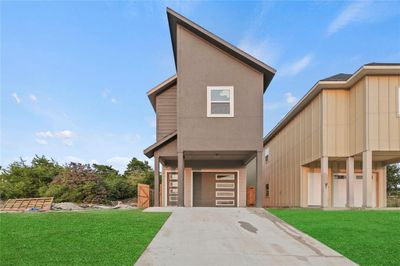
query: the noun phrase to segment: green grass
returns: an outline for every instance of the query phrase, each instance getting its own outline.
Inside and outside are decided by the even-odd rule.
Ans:
[[[108,210],[106,211],[64,212],[32,213],[6,213],[0,214],[0,265],[131,265],[137,260],[170,215],[169,213],[146,213],[139,210]]]
[[[332,211],[312,210],[290,209],[267,209],[273,214],[302,231],[308,234],[357,263],[361,265],[400,265],[400,211]]]

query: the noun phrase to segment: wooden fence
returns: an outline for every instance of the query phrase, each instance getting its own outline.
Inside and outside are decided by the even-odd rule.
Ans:
[[[146,184],[138,184],[138,201],[137,206],[140,208],[148,208],[150,205],[150,186]]]

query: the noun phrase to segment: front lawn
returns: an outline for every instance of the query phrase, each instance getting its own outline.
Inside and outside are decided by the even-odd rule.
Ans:
[[[292,209],[267,209],[272,213],[293,226],[317,239],[360,265],[400,265],[400,211],[363,211],[359,210],[349,211],[330,211],[314,210]]]
[[[32,213],[6,213],[0,214],[0,265],[131,265],[137,260],[167,219],[170,213],[146,213],[139,210],[108,210],[106,211],[64,212]]]

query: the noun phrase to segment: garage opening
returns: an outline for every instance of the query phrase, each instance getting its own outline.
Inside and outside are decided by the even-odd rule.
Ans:
[[[233,207],[237,206],[237,185],[238,187],[237,173],[233,172],[193,172],[193,207]]]
[[[308,173],[308,206],[312,207],[321,206],[321,174],[319,173]]]

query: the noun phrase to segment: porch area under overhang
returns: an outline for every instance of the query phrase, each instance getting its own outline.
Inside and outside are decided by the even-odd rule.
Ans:
[[[381,208],[386,207],[386,165],[400,162],[400,151],[365,151],[348,157],[330,157],[326,156],[307,164],[301,166],[301,207],[307,207],[338,208]]]
[[[172,191],[176,192],[177,206],[193,206],[193,200],[187,200],[188,198],[192,199],[194,194],[193,189],[196,190],[196,186],[193,187],[193,182],[188,187],[185,183],[189,177],[193,180],[192,176],[194,172],[202,172],[215,173],[216,178],[219,178],[216,173],[222,174],[237,173],[235,178],[237,185],[241,185],[241,189],[236,192],[235,197],[240,197],[241,201],[237,206],[242,206],[246,195],[246,166],[251,160],[256,160],[256,206],[261,207],[264,194],[265,183],[263,179],[263,155],[262,151],[240,151],[236,150],[228,151],[177,151],[177,142],[176,133],[166,137],[155,144],[146,149],[145,153],[149,158],[154,157],[154,206],[160,206],[160,174],[163,173],[162,177],[163,183],[164,203],[165,206],[165,193]],[[171,181],[177,187],[169,186],[169,178],[172,178]],[[170,177],[167,177],[168,173],[177,173]],[[218,195],[218,190],[214,192]],[[165,189],[168,184],[168,190]]]

